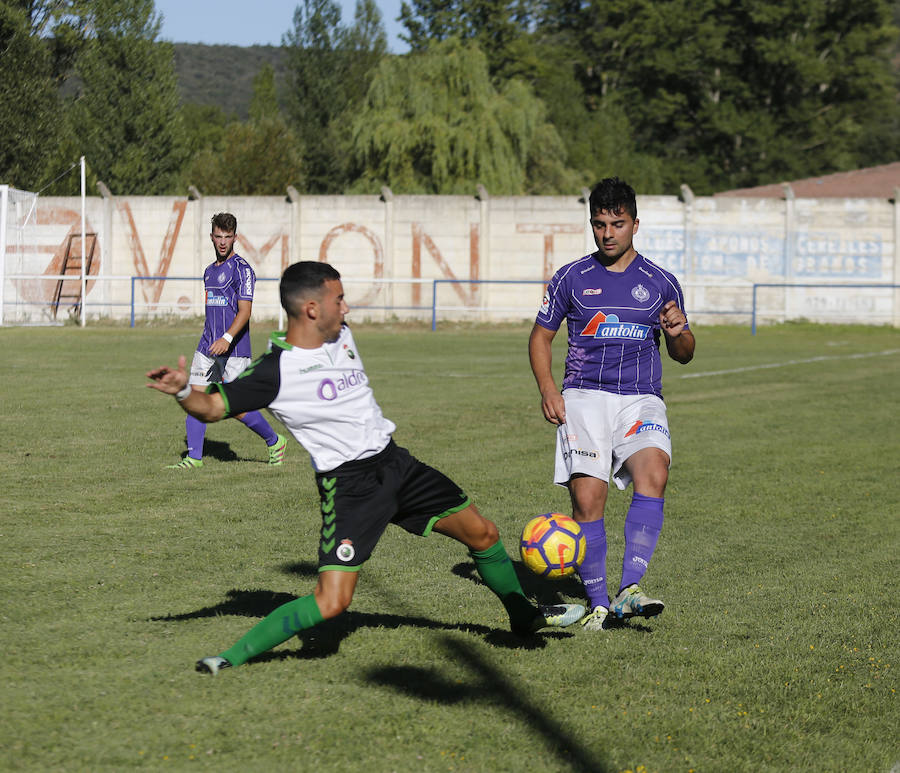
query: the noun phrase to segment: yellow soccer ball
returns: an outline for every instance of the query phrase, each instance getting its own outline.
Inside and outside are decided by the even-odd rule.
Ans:
[[[547,513],[531,519],[524,527],[520,541],[520,554],[525,565],[533,572],[545,578],[557,579],[572,574],[584,559],[586,548],[586,539],[578,523],[568,516],[558,513]]]

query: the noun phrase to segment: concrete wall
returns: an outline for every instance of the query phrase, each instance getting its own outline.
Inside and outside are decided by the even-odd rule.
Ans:
[[[277,316],[277,281],[283,268],[297,259],[326,260],[341,270],[355,318],[431,318],[433,280],[504,280],[504,284],[440,283],[436,291],[440,319],[533,319],[546,281],[558,267],[593,250],[584,197],[493,197],[481,188],[474,196],[394,196],[386,188],[381,196],[299,196],[292,190],[287,197],[87,197],[86,230],[97,235],[86,306],[86,317],[128,318],[134,307],[139,321],[155,314],[198,315],[202,313],[201,271],[214,257],[208,236],[212,214],[230,210],[238,217],[238,252],[255,267],[259,280],[254,317]],[[803,317],[818,320],[900,324],[900,292],[858,285],[900,283],[897,234],[900,222],[896,203],[880,199],[767,199],[695,198],[686,189],[683,197],[639,196],[638,251],[677,274],[686,292],[689,316],[708,322],[747,322],[751,308],[753,283],[830,284],[830,288],[758,289],[759,320]],[[8,237],[3,294],[3,323],[64,319],[71,313],[72,301],[52,307],[58,280],[35,277],[60,275],[69,237],[74,235],[72,251],[80,251],[80,198],[39,198],[36,221],[17,232],[15,244]],[[137,281],[132,305],[132,276],[163,276],[169,279]]]

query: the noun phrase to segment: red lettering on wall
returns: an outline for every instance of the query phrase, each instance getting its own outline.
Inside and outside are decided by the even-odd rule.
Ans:
[[[174,202],[168,228],[161,247],[159,259],[155,273],[151,274],[129,203],[125,200],[116,198],[116,206],[128,226],[128,233],[134,267],[137,274],[143,276],[166,276],[173,257],[176,242],[183,222],[187,204],[187,199]],[[141,283],[141,290],[145,302],[153,304],[158,303],[164,284],[164,279]]]
[[[76,210],[51,208],[47,209],[39,208],[41,225],[69,225],[69,230],[57,246],[42,246],[38,244],[23,245],[22,251],[30,253],[52,253],[51,259],[41,273],[47,276],[60,276],[67,244],[70,236],[80,237],[81,229],[80,223],[81,215]],[[55,296],[56,285],[53,281],[37,280],[14,280],[22,300],[42,305],[51,303]],[[98,243],[95,247],[90,272],[91,277],[99,273],[101,262],[100,248]],[[76,238],[73,250],[80,256],[80,238]],[[85,226],[88,234],[95,231],[86,217]],[[95,282],[86,282],[86,292],[90,291]],[[86,239],[86,244],[90,249],[90,239]],[[37,273],[30,270],[24,273]]]
[[[580,233],[584,230],[582,226],[571,224],[516,224],[517,233],[534,233],[543,234],[543,278],[545,282],[551,278],[554,272],[554,235],[558,233]]]
[[[319,262],[328,262],[328,251],[335,240],[340,236],[346,233],[358,233],[368,240],[372,246],[374,261],[373,277],[377,279],[384,278],[384,251],[381,243],[377,236],[368,228],[352,223],[345,223],[331,229],[325,236],[320,245],[318,258]],[[370,304],[378,295],[383,288],[382,284],[377,284],[361,298],[353,300],[355,304],[362,305]]]
[[[458,279],[447,262],[443,257],[431,237],[427,234],[419,223],[412,223],[412,277],[417,278],[422,278],[421,260],[422,244],[426,247],[445,278],[454,280]],[[470,228],[470,247],[469,266],[470,274],[469,279],[477,280],[479,276],[480,265],[479,248],[480,240],[478,224],[473,224]],[[477,302],[477,284],[462,281],[453,282],[453,288],[466,306],[475,306]],[[413,305],[421,305],[421,285],[417,284],[413,286]]]

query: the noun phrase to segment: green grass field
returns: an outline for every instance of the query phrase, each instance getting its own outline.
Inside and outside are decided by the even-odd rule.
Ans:
[[[241,771],[897,771],[900,757],[898,697],[900,465],[900,332],[893,329],[795,324],[765,328],[697,327],[697,355],[688,367],[668,362],[664,381],[675,448],[663,533],[644,586],[668,604],[663,616],[598,635],[572,629],[543,633],[525,643],[510,637],[501,604],[478,582],[464,548],[436,534],[423,540],[392,529],[365,566],[351,611],[214,680],[193,672],[194,660],[226,648],[276,605],[312,590],[319,522],[308,455],[292,441],[284,469],[266,469],[264,443],[234,420],[209,427],[205,468],[188,474],[162,469],[184,451],[183,415],[174,401],[144,387],[146,370],[192,352],[200,327],[177,327],[2,328],[2,487],[0,600],[0,770],[48,771],[190,770]],[[517,531],[535,513],[569,509],[566,492],[550,483],[554,429],[543,420],[526,355],[527,326],[427,329],[363,326],[355,333],[373,388],[402,445],[454,477],[499,527],[528,594],[544,601],[582,599],[578,581],[539,582],[517,563]],[[617,584],[623,547],[622,528],[630,492],[612,492],[608,512],[610,585]],[[255,350],[261,353],[266,332],[257,324]]]

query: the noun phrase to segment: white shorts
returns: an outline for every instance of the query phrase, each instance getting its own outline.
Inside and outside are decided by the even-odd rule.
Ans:
[[[209,370],[215,364],[215,359],[196,350],[191,364],[189,384],[207,387],[211,382],[208,376]],[[248,368],[253,358],[248,357],[232,357],[227,358],[224,375],[223,382],[227,383],[237,378],[242,372]]]
[[[557,435],[554,482],[565,487],[573,474],[582,474],[609,482],[610,470],[617,488],[624,490],[632,480],[624,466],[625,461],[638,450],[649,447],[659,448],[667,454],[671,463],[672,452],[665,405],[656,395],[619,395],[599,390],[569,389],[563,391],[567,422],[557,428]]]

